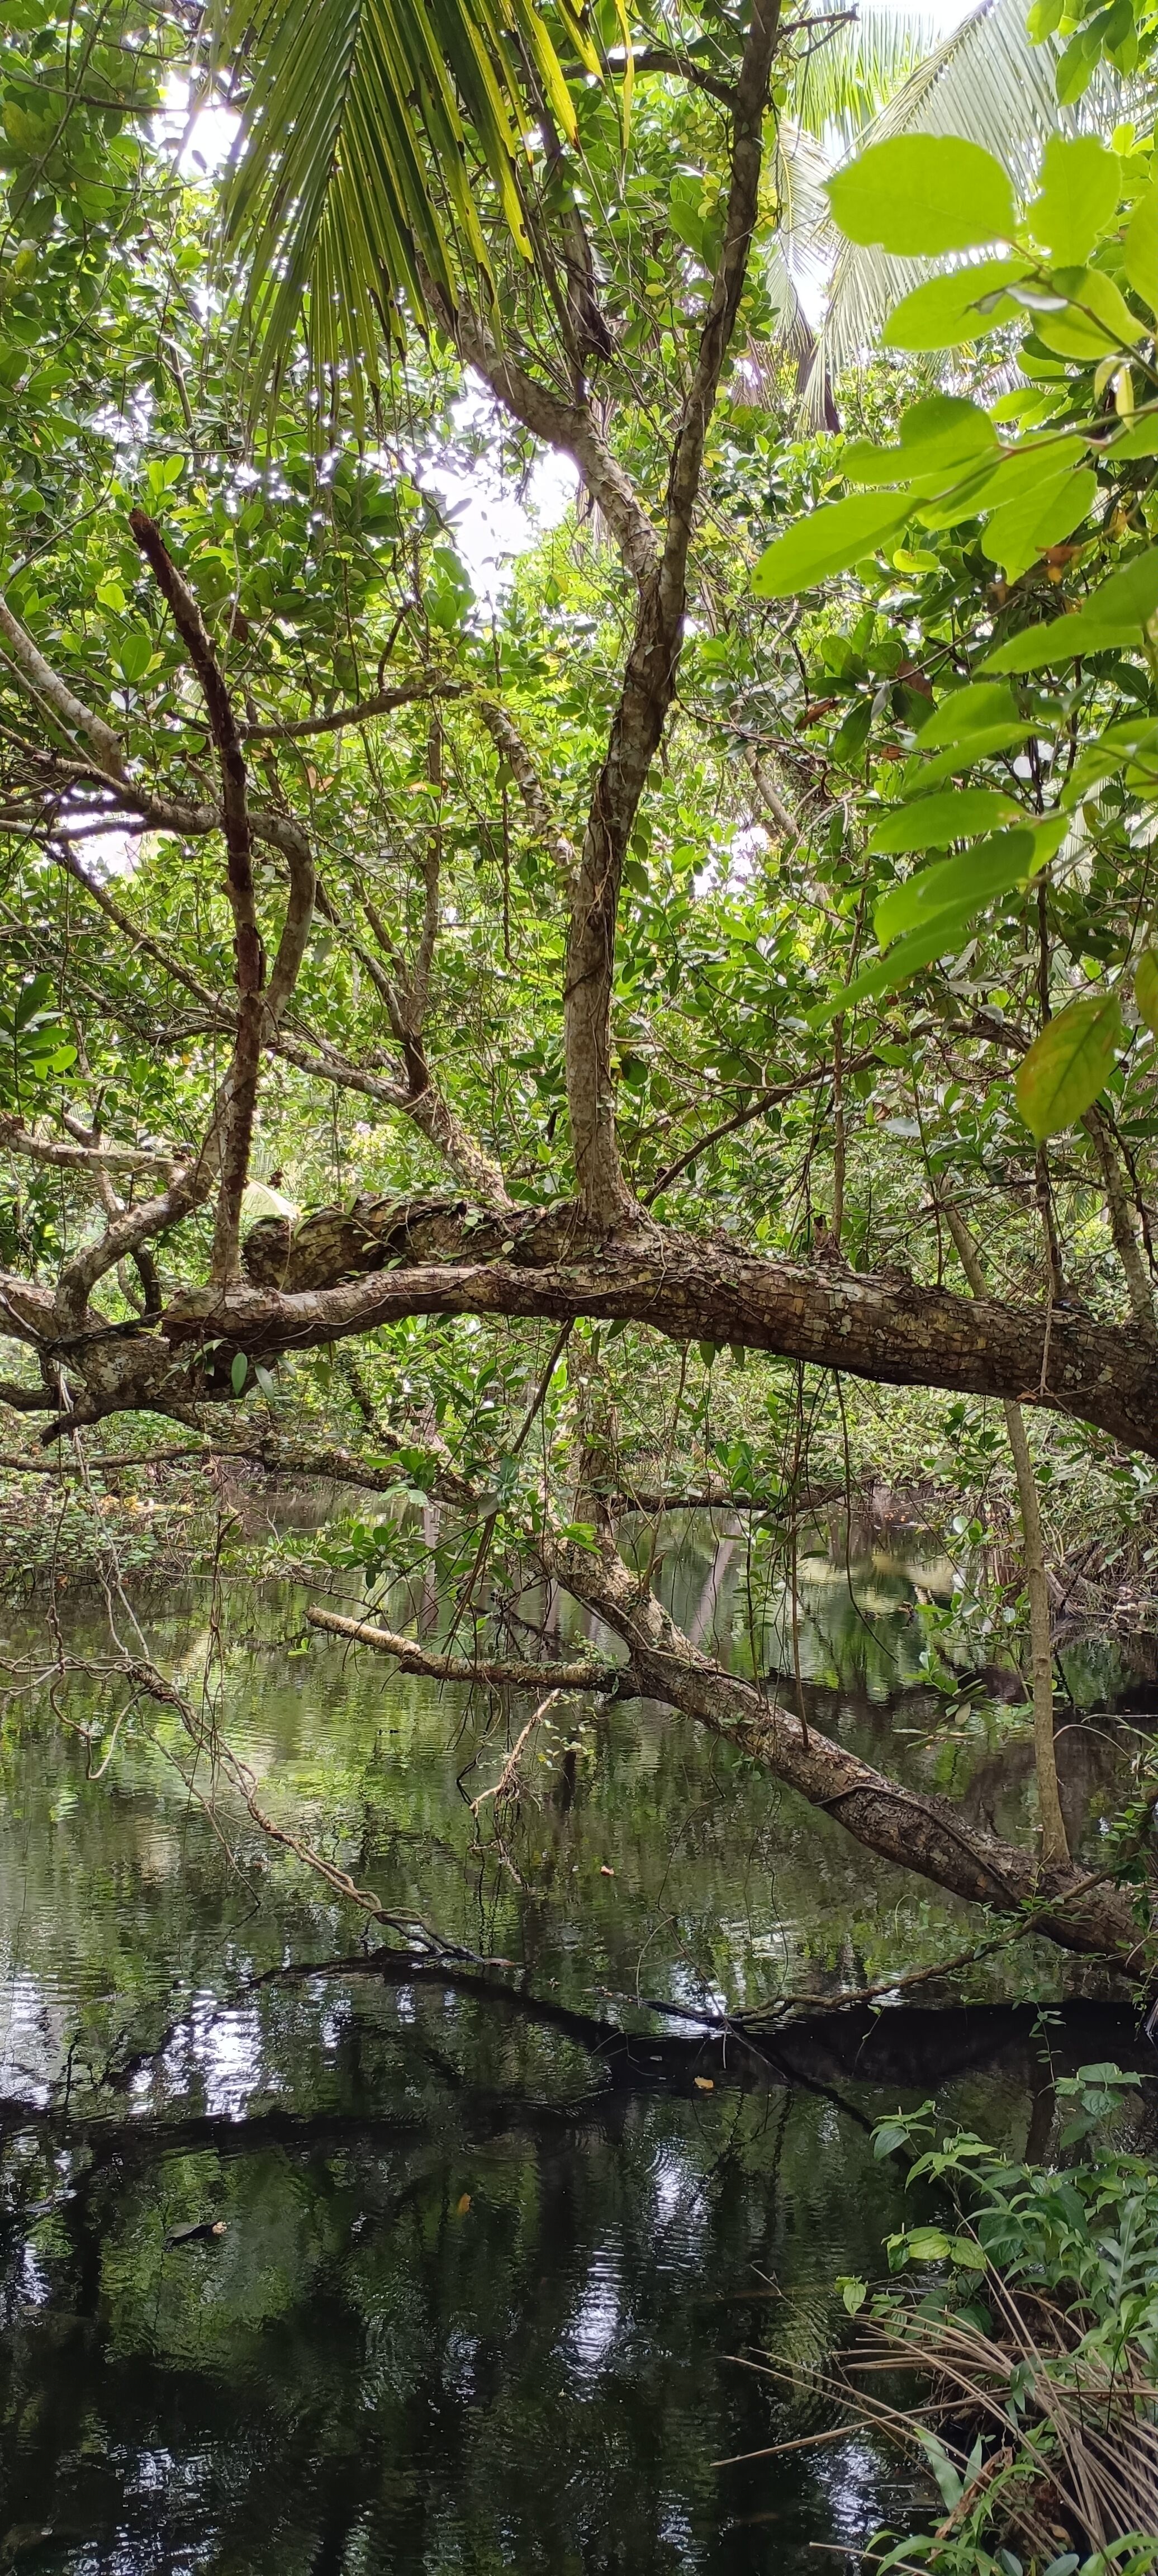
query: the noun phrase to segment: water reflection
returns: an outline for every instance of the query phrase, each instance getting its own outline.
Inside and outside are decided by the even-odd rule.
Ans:
[[[515,1960],[535,2010],[421,1977],[324,1964],[352,1951],[358,1931],[327,1889],[266,1849],[243,1817],[203,1814],[146,1733],[128,1725],[104,1781],[86,1781],[81,1744],[36,1712],[5,1728],[0,1918],[0,2565],[72,2576],[189,2571],[414,2576],[499,2571],[801,2571],[905,2505],[894,2463],[858,2438],[818,2454],[712,2467],[818,2421],[817,2371],[845,2321],[832,2278],[881,2269],[880,2238],[899,2218],[899,2178],[871,2157],[871,2119],[929,2085],[992,2133],[1022,2136],[1043,2096],[1034,2015],[882,2018],[753,2056],[696,2029],[694,2016],[764,2001],[785,1987],[840,1991],[969,1935],[965,1910],[884,1868],[733,1755],[664,1711],[619,1704],[546,1745],[501,1856],[470,1815],[469,1796],[496,1771],[523,1711],[400,1677],[327,1641],[300,1655],[301,1597],[288,1593],[248,1604],[227,1676],[225,1723],[276,1811],[305,1819],[343,1866],[476,1952]],[[945,1582],[935,1562],[859,1561],[850,1592],[839,1553],[803,1564],[802,1670],[818,1720],[927,1785],[949,1785],[1004,1830],[1028,1830],[1029,1750],[983,1713],[952,1729],[921,1668],[921,1601]],[[700,1523],[675,1531],[659,1580],[678,1618],[758,1670],[791,1668],[782,1586],[754,1587],[744,1539]],[[1068,1789],[1091,1834],[1122,1770],[1113,1728],[1073,1727]],[[195,1675],[203,1603],[147,1604],[153,1648]],[[1050,2040],[1072,2059],[1126,2053],[1130,2032],[1091,2003]],[[1022,1953],[1016,1975],[1052,1999],[1061,1981],[1053,1954]],[[739,2366],[762,2352],[796,2369],[789,2393]],[[78,1682],[72,1717],[103,1723],[100,1691]],[[1007,1963],[977,1973],[978,1996],[999,1994]],[[592,2040],[591,2020],[622,2025],[623,2042]]]

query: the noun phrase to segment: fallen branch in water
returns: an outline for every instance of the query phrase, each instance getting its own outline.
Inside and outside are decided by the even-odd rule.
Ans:
[[[499,1685],[538,1690],[545,1685],[552,1691],[576,1689],[623,1695],[623,1682],[630,1668],[589,1660],[567,1664],[537,1664],[517,1659],[453,1656],[427,1651],[412,1640],[387,1629],[311,1606],[305,1615],[310,1626],[396,1657],[400,1670],[443,1681]]]

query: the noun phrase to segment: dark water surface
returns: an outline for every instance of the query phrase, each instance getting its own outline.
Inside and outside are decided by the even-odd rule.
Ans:
[[[53,1719],[40,1694],[7,1703],[0,1757],[0,2570],[332,2576],[612,2576],[612,2571],[817,2571],[914,2503],[907,2474],[866,2436],[724,2468],[714,2465],[830,2422],[816,2377],[847,2330],[835,2275],[883,2273],[882,2238],[914,2205],[868,2135],[881,2112],[935,2091],[943,2109],[1018,2147],[1048,2126],[1048,2064],[1133,2055],[1132,2019],[1072,1971],[1060,2019],[1002,2003],[1014,1991],[1057,2001],[1067,1980],[1051,1952],[977,1970],[970,2008],[813,2020],[760,2051],[712,2031],[709,2018],[795,1991],[821,1999],[963,1947],[977,1931],[965,1910],[889,1870],[684,1722],[637,1703],[558,1720],[530,1749],[520,1810],[470,1812],[531,1707],[490,1708],[301,1637],[301,1595],[234,1601],[232,1652],[213,1705],[270,1813],[296,1821],[363,1886],[509,1971],[428,1977],[373,1965],[375,1933],[292,1858],[275,1856],[203,1762],[188,1789],[188,1744],[172,1714],[78,1673]],[[857,1568],[852,1599],[840,1567],[813,1566],[802,1654],[814,1717],[871,1757],[955,1794],[1010,1833],[1030,1830],[1031,1767],[1024,1729],[923,1687],[921,1602],[937,1599],[938,1570],[884,1557]],[[660,1578],[681,1617],[768,1669],[784,1659],[774,1604],[755,1622],[725,1536],[692,1531]],[[1124,1677],[1094,1650],[1071,1671],[1077,1713],[1063,1742],[1072,1819],[1093,1849],[1123,1771],[1125,1741],[1101,1712]],[[152,1653],[200,1703],[208,1640],[205,1602],[176,1596],[137,1604]],[[36,1619],[9,1616],[8,1653],[36,1647]],[[76,1618],[68,1644],[78,1654],[103,1646],[98,1622]],[[760,2355],[796,2375],[791,2387],[743,2366]]]

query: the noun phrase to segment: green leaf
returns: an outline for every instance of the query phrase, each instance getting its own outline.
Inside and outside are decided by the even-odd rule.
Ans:
[[[1158,416],[1151,412],[1126,425],[1121,435],[1114,440],[1109,452],[1115,461],[1129,461],[1158,454]]]
[[[851,567],[890,535],[901,530],[909,514],[909,504],[892,496],[855,495],[815,510],[772,542],[758,562],[751,578],[754,595],[769,598],[788,597]]]
[[[247,1356],[240,1352],[236,1352],[231,1363],[230,1374],[231,1385],[234,1396],[240,1396],[246,1384],[249,1364]]]
[[[1015,1091],[1019,1112],[1038,1143],[1076,1123],[1103,1089],[1122,1038],[1121,1010],[1116,992],[1075,1000],[1043,1028],[1017,1072]]]
[[[905,2233],[904,2247],[907,2258],[919,2262],[932,2262],[946,2259],[950,2252],[950,2239],[944,2231],[934,2226],[912,2228]]]
[[[1074,104],[1084,93],[1089,84],[1101,50],[1100,36],[1093,28],[1087,27],[1078,30],[1065,47],[1057,63],[1055,74],[1055,84],[1059,104],[1066,106]]]
[[[978,2242],[972,2238],[956,2235],[951,2239],[950,2248],[952,2260],[958,2269],[982,2272],[986,2269],[987,2258],[984,2250]]]
[[[1153,312],[1158,304],[1158,177],[1156,177],[1136,204],[1125,233],[1123,248],[1123,264],[1128,282],[1144,304]]]
[[[1101,359],[1119,349],[1131,349],[1145,337],[1143,326],[1133,317],[1114,281],[1101,270],[1089,268],[1061,268],[1054,277],[1054,285],[1068,300],[1061,312],[1037,312],[1034,319],[1037,336],[1050,349],[1063,356]]]
[[[981,542],[986,557],[1002,566],[1010,583],[1018,579],[1043,551],[1067,539],[1088,515],[1098,494],[1097,479],[1092,467],[1069,472],[1044,486],[1036,496],[1028,495],[992,512]]]
[[[1139,958],[1134,975],[1134,996],[1139,1011],[1146,1025],[1154,1036],[1158,1037],[1158,955],[1153,948],[1147,948]]]
[[[1026,439],[1003,452],[997,462],[964,480],[958,489],[918,510],[920,524],[933,528],[951,525],[962,519],[1006,506],[1014,501],[1041,502],[1046,487],[1086,461],[1087,443],[1077,434],[1058,436],[1049,434]]]
[[[908,2145],[909,2139],[908,2127],[899,2122],[885,2120],[877,2125],[873,2133],[873,2157],[880,2161],[886,2156]]]
[[[116,659],[123,676],[130,685],[136,685],[147,673],[154,650],[152,635],[145,628],[133,627],[126,635],[116,652]]]
[[[1103,651],[1110,646],[1138,641],[1150,620],[1158,614],[1158,547],[1150,547],[1108,577],[1075,613],[1056,618],[1047,625],[1030,627],[995,649],[981,666],[984,672],[1024,672],[1083,653]]]
[[[844,2306],[850,2316],[855,2316],[863,2306],[868,2294],[868,2285],[861,2277],[842,2275],[836,2277],[835,2286],[841,2293]]]
[[[1158,789],[1158,727],[1151,716],[1140,714],[1111,725],[1082,752],[1065,788],[1065,802],[1069,807],[1081,801],[1093,785],[1124,770],[1127,785],[1140,788],[1144,794],[1153,795]]]
[[[867,441],[849,442],[840,459],[841,471],[849,482],[880,485],[901,482],[945,468],[965,465],[999,451],[998,436],[989,415],[969,400],[940,394],[927,397],[905,413],[899,424],[899,446],[880,448]]]
[[[877,958],[850,985],[809,1010],[806,1016],[809,1027],[819,1028],[857,1003],[898,989],[923,967],[956,949],[977,908],[969,903],[956,912],[940,912],[932,924],[897,941],[886,958]]]
[[[874,927],[879,946],[886,947],[903,932],[935,926],[935,915],[966,913],[971,916],[1037,872],[1055,852],[1071,825],[1068,814],[1051,818],[1048,829],[1037,832],[1025,827],[981,841],[954,857],[926,869],[885,893],[875,908]]]
[[[1103,627],[1116,633],[1132,633],[1158,615],[1158,547],[1150,547],[1138,553],[1099,584],[1087,603],[1087,613]]]
[[[917,2437],[933,2472],[946,2509],[952,2513],[964,2492],[962,2479],[950,2461],[939,2438],[931,2432],[918,2428]],[[919,2231],[931,2235],[938,2231]]]
[[[913,289],[894,309],[883,329],[885,344],[913,351],[928,351],[974,342],[1013,317],[1018,309],[1003,289],[1028,275],[1028,261],[1015,257],[975,263]]]
[[[1117,209],[1121,175],[1119,160],[1092,135],[1064,136],[1054,134],[1047,140],[1044,152],[1041,193],[1028,210],[1028,221],[1035,239],[1051,254],[1055,263],[1065,265],[1084,263],[1098,238],[1110,227]]]
[[[998,647],[978,666],[982,672],[1020,674],[1070,658],[1085,651],[1096,651],[1105,640],[1100,628],[1081,613],[1054,618],[1049,624],[1027,628]]]
[[[963,686],[941,701],[921,731],[920,749],[935,750],[958,742],[975,733],[1012,723],[1015,732],[1026,730],[1026,720],[1020,715],[1010,690],[992,682],[973,682]]]
[[[950,842],[1014,820],[1021,810],[1014,798],[994,789],[960,789],[928,797],[889,814],[874,830],[867,844],[868,854],[911,854],[948,846]]]
[[[1010,181],[1002,165],[980,146],[956,137],[909,134],[873,146],[826,184],[832,212],[839,229],[853,242],[907,256],[932,256],[1013,236],[1015,219]]]

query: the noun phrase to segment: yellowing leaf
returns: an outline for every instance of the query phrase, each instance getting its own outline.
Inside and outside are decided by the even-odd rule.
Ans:
[[[1105,1086],[1122,1036],[1121,1011],[1116,993],[1078,999],[1045,1025],[1024,1059],[1016,1077],[1015,1092],[1019,1113],[1039,1143],[1077,1123]]]

